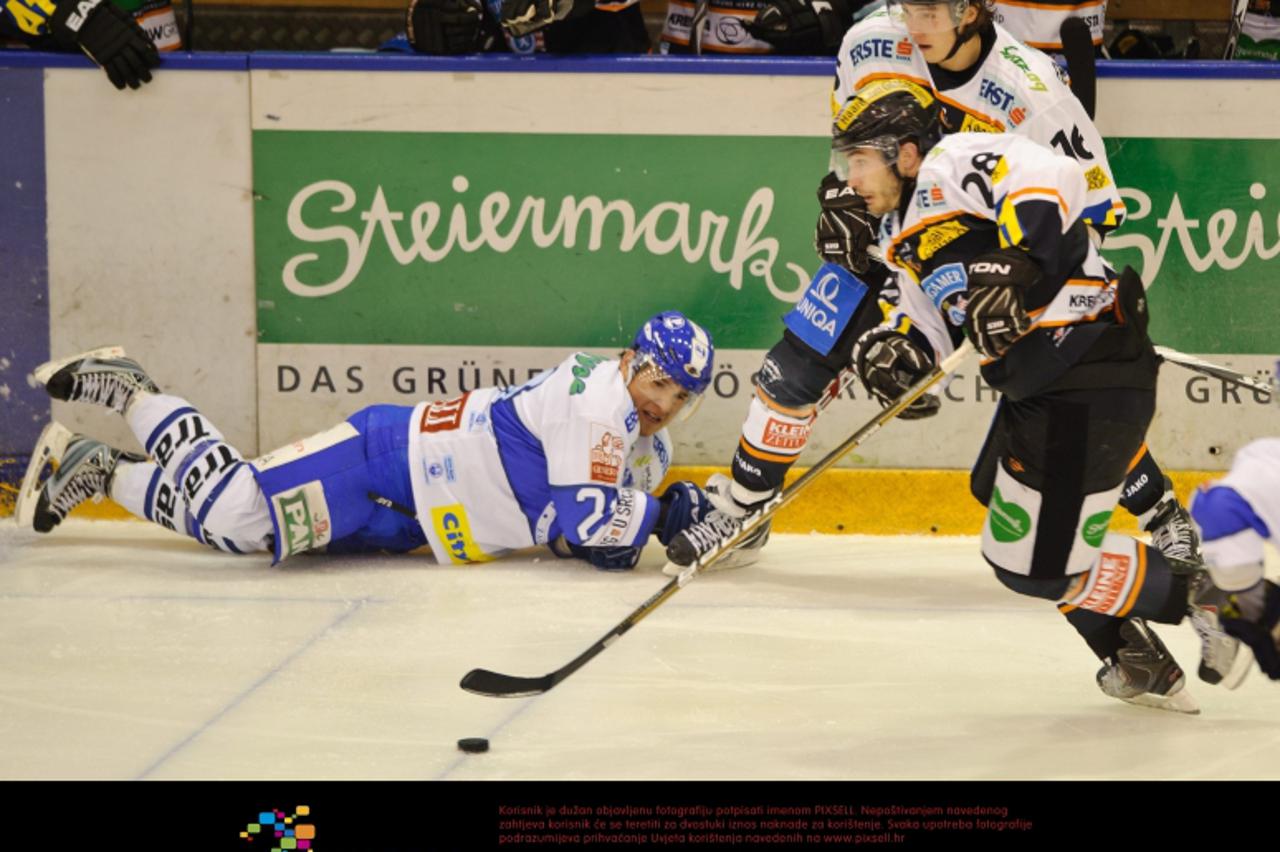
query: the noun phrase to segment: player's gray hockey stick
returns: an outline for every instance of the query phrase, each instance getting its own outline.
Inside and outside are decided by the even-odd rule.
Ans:
[[[1255,391],[1269,395],[1273,392],[1270,385],[1264,380],[1237,372],[1163,346],[1154,346],[1157,355],[1163,360],[1224,381],[1241,385]]]
[[[1249,0],[1233,0],[1232,5],[1231,17],[1228,24],[1227,36],[1222,59],[1229,60],[1234,58],[1243,26],[1245,16],[1248,10]]]
[[[942,379],[954,372],[973,351],[972,343],[966,342],[896,400],[824,457],[799,478],[746,518],[738,532],[731,537],[724,539],[677,575],[585,651],[557,670],[539,677],[520,677],[482,669],[473,669],[462,678],[460,685],[462,689],[481,695],[496,697],[522,697],[545,693],[578,670],[656,609],[759,526],[764,523],[842,457],[864,442]]]

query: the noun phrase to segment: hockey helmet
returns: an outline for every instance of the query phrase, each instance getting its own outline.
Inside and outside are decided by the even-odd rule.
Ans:
[[[904,79],[886,79],[868,84],[849,99],[837,115],[832,130],[833,165],[839,170],[845,155],[858,148],[879,149],[888,164],[896,164],[902,142],[913,141],[923,156],[940,140],[942,133],[940,104],[933,93],[919,84]]]
[[[695,396],[700,396],[710,385],[714,363],[714,349],[711,337],[705,329],[678,311],[667,311],[658,314],[648,320],[637,333],[631,347],[636,353],[632,362],[632,376],[646,370],[658,370]]]
[[[964,13],[970,5],[979,5],[979,0],[887,0],[886,7],[891,19],[911,32],[920,33],[934,33],[957,29],[962,26]]]

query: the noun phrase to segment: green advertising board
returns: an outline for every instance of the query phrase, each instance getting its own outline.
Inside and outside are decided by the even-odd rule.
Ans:
[[[255,220],[260,343],[399,344],[611,347],[625,342],[638,319],[672,306],[716,320],[719,346],[765,349],[779,336],[779,321],[818,265],[812,246],[816,183],[826,158],[825,139],[797,137],[623,136],[260,130],[254,132]],[[1130,210],[1129,222],[1106,242],[1107,257],[1141,270],[1149,285],[1154,336],[1167,346],[1198,353],[1266,354],[1277,349],[1274,316],[1256,307],[1275,299],[1268,261],[1280,253],[1280,193],[1269,186],[1280,140],[1110,139],[1109,154]]]

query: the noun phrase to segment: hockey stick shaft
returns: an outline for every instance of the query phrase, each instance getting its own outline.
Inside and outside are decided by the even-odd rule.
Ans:
[[[1157,354],[1162,360],[1223,381],[1238,384],[1255,391],[1270,395],[1272,390],[1268,383],[1254,376],[1250,376],[1203,360],[1157,344],[1154,348]]]
[[[1224,47],[1223,60],[1230,60],[1234,58],[1238,45],[1248,7],[1249,0],[1232,0],[1231,18],[1228,25],[1227,36]]]
[[[559,669],[541,677],[519,677],[481,669],[473,669],[462,678],[460,685],[463,690],[491,697],[521,697],[544,693],[574,673],[669,599],[703,570],[733,548],[748,533],[773,516],[778,509],[790,502],[822,473],[874,434],[940,381],[955,371],[974,349],[967,340],[962,346],[942,361],[927,375],[906,391],[891,405],[880,412],[786,488],[745,519],[740,531],[732,537],[723,541],[697,561],[684,569],[591,646]]]

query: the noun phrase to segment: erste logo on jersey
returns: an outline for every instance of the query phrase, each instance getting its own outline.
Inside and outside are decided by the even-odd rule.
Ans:
[[[943,191],[941,187],[935,184],[928,184],[918,188],[916,192],[916,203],[919,208],[928,209],[943,205],[945,202]]]
[[[623,452],[624,440],[610,427],[592,423],[591,444],[589,451],[590,480],[612,485],[618,483],[624,461]]]
[[[1011,124],[1018,127],[1025,120],[1027,115],[1025,108],[1018,103],[1014,92],[1004,86],[998,81],[987,78],[983,78],[979,86],[979,97],[991,104],[1008,116]]]
[[[849,51],[850,59],[854,65],[873,59],[892,59],[902,62],[911,62],[912,46],[908,39],[903,39],[896,41],[890,38],[868,38],[852,46]]]

